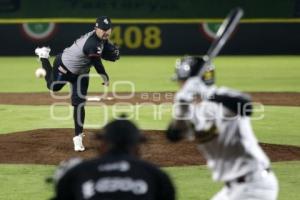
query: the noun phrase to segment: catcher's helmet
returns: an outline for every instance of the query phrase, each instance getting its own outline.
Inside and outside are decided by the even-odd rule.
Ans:
[[[98,132],[96,137],[103,140],[108,143],[112,145],[113,148],[120,149],[125,149],[138,145],[138,144],[146,141],[145,137],[134,123],[127,119],[127,116],[124,114],[118,117],[119,118],[110,122],[105,126],[101,132]]]
[[[184,57],[176,60],[175,69],[175,75],[173,76],[173,80],[179,80],[184,81],[191,77],[196,76],[197,76],[199,72],[203,67],[204,61],[202,57],[192,56],[186,56]],[[210,85],[214,84],[215,80],[214,69],[215,68],[213,64],[209,63],[206,67],[205,65],[205,71],[201,74],[201,78],[206,85]]]

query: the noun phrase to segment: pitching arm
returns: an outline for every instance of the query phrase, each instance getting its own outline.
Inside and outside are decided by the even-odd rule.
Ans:
[[[100,75],[102,78],[104,82],[102,84],[106,86],[109,86],[109,77],[105,70],[105,69],[101,61],[102,60],[96,57],[92,57],[94,58],[91,58],[91,62],[92,64],[95,68],[98,74],[100,74]]]

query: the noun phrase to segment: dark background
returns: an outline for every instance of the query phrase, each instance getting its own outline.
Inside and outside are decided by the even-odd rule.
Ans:
[[[298,23],[241,23],[238,28],[230,40],[221,52],[223,54],[300,54],[300,27]],[[115,24],[115,27],[121,27],[121,39],[124,41],[124,31],[133,26],[140,30],[142,39],[146,39],[143,31],[146,27],[153,26],[157,27],[161,32],[160,36],[161,44],[159,48],[149,49],[142,43],[136,48],[130,48],[123,42],[121,46],[121,51],[123,55],[165,55],[188,54],[203,54],[207,49],[211,41],[201,29],[201,24],[160,24],[156,25],[150,24],[145,24],[133,25],[127,24],[125,25]],[[1,35],[0,40],[1,46],[0,51],[0,55],[33,55],[33,50],[38,46],[51,46],[53,53],[57,53],[61,51],[66,47],[72,44],[73,41],[81,35],[93,29],[93,25],[87,24],[56,24],[56,29],[51,36],[41,41],[29,38],[22,30],[22,25],[4,25],[0,26]],[[136,39],[134,32],[129,39],[134,42]]]
[[[50,46],[54,54],[61,51],[81,35],[93,29],[93,23],[54,23],[55,29],[44,37],[38,39],[31,36],[23,28],[28,23],[18,23],[18,19],[24,20],[29,18],[44,19],[42,18],[68,19],[72,18],[83,19],[87,18],[92,19],[102,15],[107,15],[111,17],[112,21],[120,19],[144,19],[185,19],[190,18],[205,19],[193,24],[185,23],[146,23],[137,24],[133,23],[114,23],[114,31],[119,33],[119,41],[113,40],[119,44],[123,55],[165,55],[188,54],[203,54],[207,49],[212,39],[204,33],[202,26],[208,19],[224,18],[232,7],[241,6],[245,12],[243,21],[220,54],[252,54],[300,54],[300,17],[300,0],[187,0],[183,1],[175,0],[95,0],[23,0],[0,0],[0,18],[2,22],[0,26],[0,55],[33,55],[34,49],[38,46]],[[160,32],[150,42],[157,39],[161,41],[159,47],[151,48],[144,44],[147,39],[146,30],[153,27]],[[32,26],[46,25],[49,23],[36,23]],[[12,23],[5,23],[10,20],[17,20]],[[138,44],[133,47],[129,44]],[[255,21],[258,17],[261,21]],[[251,24],[248,20],[254,20]]]
[[[295,17],[299,13],[295,10],[299,9],[299,0],[22,0],[0,0],[0,17],[5,18],[25,18],[48,17],[88,17],[86,18],[96,17],[100,15],[108,15],[114,18],[222,18],[228,13],[231,8],[238,6],[242,6],[246,13],[245,18],[282,18]]]

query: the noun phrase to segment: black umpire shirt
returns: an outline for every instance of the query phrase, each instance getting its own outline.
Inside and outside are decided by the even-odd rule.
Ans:
[[[157,167],[145,161],[140,160],[127,154],[122,153],[110,152],[100,158],[82,162],[75,160],[65,163],[63,167],[56,172],[56,197],[53,199],[60,200],[110,200],[171,200],[175,199],[175,190],[169,177]]]

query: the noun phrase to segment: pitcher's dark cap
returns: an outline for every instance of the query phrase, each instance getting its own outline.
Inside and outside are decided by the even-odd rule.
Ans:
[[[146,141],[146,138],[141,133],[137,127],[134,123],[128,120],[126,115],[122,114],[122,115],[117,118],[119,119],[116,119],[108,123],[103,129],[100,133],[97,133],[97,138],[105,141],[113,145],[117,148],[121,148],[133,146]]]
[[[112,26],[110,18],[106,16],[100,16],[102,17],[98,17],[96,20],[96,22],[95,27],[96,27],[105,31],[111,28]]]

